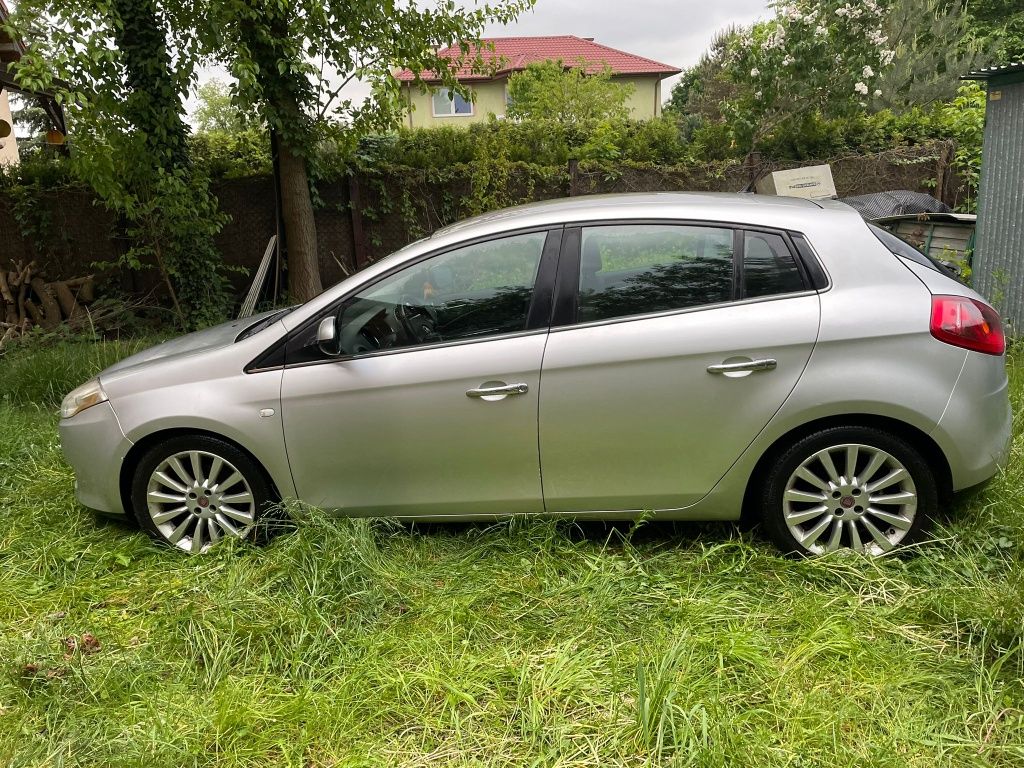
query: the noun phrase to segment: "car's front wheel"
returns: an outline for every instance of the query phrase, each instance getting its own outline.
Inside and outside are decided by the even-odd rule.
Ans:
[[[776,458],[769,470],[763,490],[762,518],[769,535],[784,552],[802,555],[816,555],[847,548],[877,556],[919,540],[938,505],[938,488],[934,473],[919,451],[904,439],[878,429],[865,427],[836,427],[822,430],[803,438]]]
[[[202,553],[225,538],[244,538],[254,536],[273,502],[272,488],[261,469],[251,457],[231,444],[210,435],[177,436],[153,447],[143,455],[136,468],[132,488],[133,507],[140,526],[158,541],[194,554]]]

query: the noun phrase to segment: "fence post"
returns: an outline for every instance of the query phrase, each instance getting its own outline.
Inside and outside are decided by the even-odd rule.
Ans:
[[[578,159],[572,157],[568,162],[569,186],[569,196],[572,197],[579,195]]]
[[[943,142],[936,164],[936,177],[935,196],[943,203],[950,205],[949,194],[947,194],[948,178],[948,173],[954,154],[954,148],[949,141]]]
[[[353,247],[353,263],[356,270],[360,269],[368,262],[368,256],[366,248],[362,218],[360,187],[356,174],[349,174],[349,204],[351,220]]]

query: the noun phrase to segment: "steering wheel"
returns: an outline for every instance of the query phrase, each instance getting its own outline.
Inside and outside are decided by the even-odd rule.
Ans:
[[[438,319],[435,309],[428,305],[418,304],[408,295],[403,295],[393,311],[396,318],[411,341],[417,343],[440,340],[441,336],[437,331]]]

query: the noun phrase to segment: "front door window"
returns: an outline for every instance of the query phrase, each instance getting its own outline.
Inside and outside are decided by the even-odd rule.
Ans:
[[[382,350],[485,337],[525,330],[546,233],[534,232],[470,245],[426,259],[384,279],[344,302],[338,313],[341,354],[350,356]]]

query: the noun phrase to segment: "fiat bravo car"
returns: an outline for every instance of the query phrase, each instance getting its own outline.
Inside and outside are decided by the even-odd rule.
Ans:
[[[839,203],[762,196],[667,193],[574,198],[499,211],[447,227],[350,277],[303,306],[234,322],[169,341],[118,363],[68,395],[62,407],[61,438],[82,504],[105,513],[133,516],[157,540],[195,554],[225,538],[250,535],[289,498],[346,515],[442,520],[528,515],[602,519],[731,520],[750,509],[785,552],[814,555],[843,547],[878,555],[919,539],[929,519],[956,491],[987,481],[1006,459],[1011,422],[1000,317],[982,298],[929,258]]]

